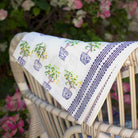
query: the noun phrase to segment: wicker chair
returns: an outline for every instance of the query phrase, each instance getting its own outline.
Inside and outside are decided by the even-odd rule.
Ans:
[[[21,66],[16,62],[14,57],[12,56],[15,49],[17,45],[22,38],[26,33],[19,33],[13,38],[11,42],[9,51],[10,55],[10,62],[12,71],[15,79],[25,101],[30,114],[30,118],[31,122],[29,129],[29,138],[34,138],[38,136],[45,138],[47,137],[54,138],[63,138],[61,137],[67,138],[71,137],[71,138],[75,137],[77,138],[81,137],[85,138],[89,135],[95,137],[107,138],[110,137],[115,138],[115,135],[119,135],[122,138],[127,137],[131,137],[138,138],[137,120],[137,116],[136,93],[136,89],[135,74],[138,73],[138,48],[130,55],[126,61],[123,66],[128,68],[128,70],[118,72],[117,81],[118,96],[119,98],[118,103],[119,117],[119,121],[120,125],[114,125],[114,120],[111,97],[110,92],[103,106],[98,114],[97,118],[93,125],[94,126],[89,127],[85,124],[79,125],[69,113],[64,110],[55,99],[51,97],[35,79]],[[131,128],[127,128],[125,124],[126,123],[125,116],[125,105],[124,101],[123,94],[122,78],[127,78],[125,77],[129,77],[130,83],[131,106],[130,109],[131,118],[130,120],[132,123]],[[104,122],[103,112],[106,112],[107,114],[108,121]],[[30,88],[27,87],[29,83]]]

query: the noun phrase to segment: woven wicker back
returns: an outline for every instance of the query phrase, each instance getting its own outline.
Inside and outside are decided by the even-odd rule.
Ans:
[[[70,116],[60,105],[54,98],[52,98],[50,94],[44,90],[42,86],[22,67],[17,63],[12,55],[16,47],[20,40],[26,33],[22,33],[17,35],[16,35],[11,42],[10,49],[10,61],[13,74],[20,90],[23,96],[24,94],[25,96],[26,91],[30,90],[34,97],[29,96],[31,97],[28,99],[32,99],[32,101],[36,102],[35,107],[39,115],[42,125],[43,128],[44,126],[44,130],[46,129],[48,133],[50,138],[62,138],[66,130],[72,126],[76,126],[77,122],[73,119]],[[123,71],[120,70],[116,79],[117,84],[118,100],[117,107],[119,118],[120,127],[124,127],[125,129],[126,124],[125,113],[125,109],[129,107],[130,113],[132,124],[131,127],[136,130],[137,128],[137,111],[136,98],[136,93],[138,94],[136,90],[136,81],[135,79],[138,72],[138,49],[136,49],[129,57],[126,62],[125,62],[123,67],[127,69]],[[101,122],[106,121],[106,122],[110,127],[110,124],[114,124],[113,105],[111,98],[111,93],[109,93],[107,98],[97,117],[97,119]],[[124,99],[123,84],[122,79],[127,77],[129,78],[130,88],[131,103],[130,106],[128,106],[125,102],[124,104]],[[107,130],[102,130],[102,126],[100,131],[111,133],[111,136],[114,138],[116,133],[117,134],[121,136],[127,135],[122,132],[125,131],[121,129],[121,131],[112,133],[112,132],[108,126]],[[86,136],[85,134],[89,134],[88,129],[83,130],[84,127],[80,130],[84,132],[83,137],[87,137]],[[74,135],[70,136],[78,138],[79,136],[78,132],[76,131]],[[49,109],[45,109],[45,103],[54,106],[49,106]],[[30,110],[30,115],[32,111],[33,110]],[[42,101],[46,101],[43,104]],[[131,135],[134,134],[135,133],[131,133]],[[104,117],[107,116],[107,118]]]

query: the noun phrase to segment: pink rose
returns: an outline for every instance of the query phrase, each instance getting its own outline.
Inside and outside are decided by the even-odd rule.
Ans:
[[[0,11],[0,21],[3,21],[5,18],[6,20],[6,18],[8,14],[8,12],[6,10],[2,9]]]
[[[25,0],[22,5],[22,6],[26,12],[27,11],[28,11],[36,4],[30,0]]]
[[[74,5],[75,3],[74,8],[77,9],[81,9],[83,5],[81,1],[82,0],[74,0]]]

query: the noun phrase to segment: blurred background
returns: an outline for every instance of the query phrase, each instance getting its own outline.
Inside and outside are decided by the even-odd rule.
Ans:
[[[8,51],[10,42],[14,35],[20,32],[29,32],[34,31],[56,36],[86,41],[111,41],[109,42],[118,41],[129,41],[138,40],[138,4],[137,0],[90,0],[1,0],[0,3],[0,105],[2,110],[4,105],[7,107],[9,105],[5,105],[5,100],[8,104],[11,98],[7,98],[7,95],[12,96],[16,96],[11,99],[17,99],[18,93],[15,82],[13,78],[9,64],[9,58]],[[0,118],[2,118],[8,110],[20,111],[17,109],[13,109],[9,106],[9,107],[6,111],[0,111]],[[26,110],[21,110],[24,111],[23,116],[28,112]],[[21,96],[18,100],[22,102],[22,101]],[[24,104],[22,103],[22,108],[24,109]],[[128,89],[129,86],[126,85]],[[129,96],[128,99],[129,102]]]

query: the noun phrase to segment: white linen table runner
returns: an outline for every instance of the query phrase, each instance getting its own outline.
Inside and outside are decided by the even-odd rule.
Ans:
[[[32,32],[25,35],[18,45],[14,52],[14,56],[21,65],[42,85],[46,91],[50,93],[80,124],[85,121],[89,126],[91,126],[104,102],[115,79],[124,62],[134,49],[135,50],[138,46],[138,41],[119,42],[115,42],[111,43],[107,42],[83,42],[83,41],[61,38],[34,32]]]

